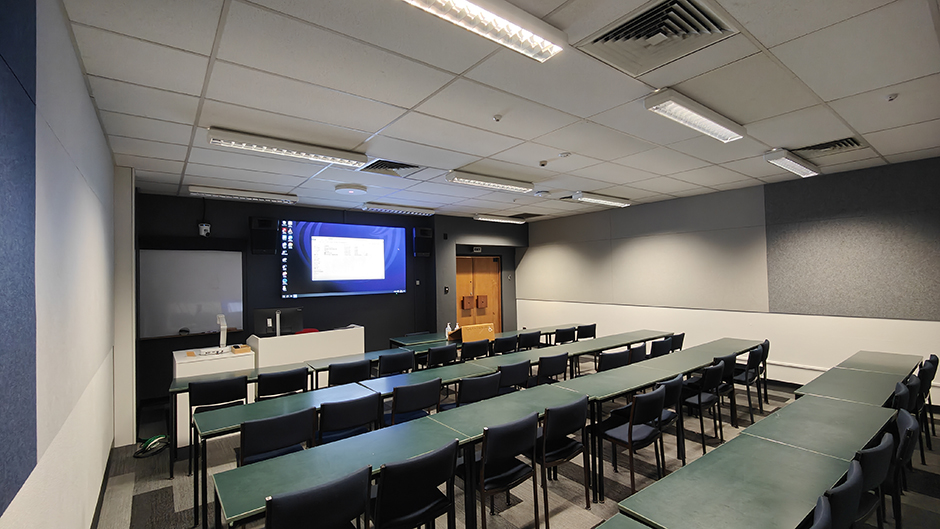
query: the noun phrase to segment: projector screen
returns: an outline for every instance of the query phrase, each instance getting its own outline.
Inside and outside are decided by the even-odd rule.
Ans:
[[[405,228],[280,220],[281,242],[281,298],[390,293],[404,293],[406,288]]]

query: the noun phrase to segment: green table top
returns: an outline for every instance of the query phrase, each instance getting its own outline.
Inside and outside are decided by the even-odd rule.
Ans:
[[[356,362],[363,360],[377,361],[380,356],[391,354],[404,353],[410,352],[408,349],[400,348],[392,348],[381,350],[368,352],[361,354],[348,355],[311,360],[305,363],[313,370],[317,372],[328,370],[329,366],[332,364]]]
[[[508,365],[518,363],[527,360],[532,364],[537,364],[540,357],[555,354],[560,354],[565,351],[554,348],[562,346],[553,346],[542,348],[508,353],[495,356],[481,357],[465,362],[493,369],[497,369],[503,365]]]
[[[649,526],[635,520],[634,520],[623,514],[616,514],[611,518],[597,526],[593,529],[649,529]]]
[[[306,363],[295,363],[282,365],[248,369],[219,373],[176,378],[172,379],[169,389],[170,394],[188,392],[189,384],[195,382],[214,381],[243,376],[247,376],[249,384],[257,382],[258,374],[263,373],[270,373],[293,370],[293,369],[304,368],[310,369]]]
[[[370,464],[376,473],[383,464],[406,460],[434,450],[455,439],[462,441],[465,436],[428,418],[423,418],[286,455],[213,475],[224,520],[229,524],[264,512],[265,497],[305,489],[333,481]]]
[[[593,339],[589,339],[556,346],[553,347],[562,348],[572,356],[577,356],[596,353],[606,350],[630,345],[662,338],[673,335],[673,333],[669,332],[654,330],[643,329],[628,332],[605,336]]]
[[[665,529],[761,528],[766,529],[793,529],[812,511],[819,496],[836,483],[845,473],[850,465],[843,460],[748,435],[741,435],[619,503],[621,511],[654,527]]]
[[[812,395],[856,402],[878,406],[882,406],[893,394],[896,383],[904,379],[903,375],[892,374],[835,367],[824,373],[795,391],[795,396]]]
[[[446,341],[447,337],[445,333],[442,332],[438,333],[430,333],[399,337],[390,339],[390,343],[393,345],[402,346],[408,346],[440,341]]]
[[[651,386],[657,382],[675,377],[675,375],[665,371],[645,367],[643,362],[635,365],[622,367],[599,373],[587,375],[559,382],[552,386],[570,390],[587,396],[592,400],[606,401],[636,390]]]
[[[248,404],[199,413],[194,416],[194,421],[198,434],[204,438],[239,430],[241,423],[252,420],[274,417],[313,407],[317,408],[325,402],[334,402],[348,400],[365,396],[374,393],[358,384],[352,383],[265,400]]]
[[[493,373],[495,369],[480,366],[470,363],[463,363],[444,366],[410,372],[402,374],[370,379],[358,382],[363,386],[386,397],[391,395],[396,387],[421,383],[441,377],[443,384],[449,384],[461,379]]]
[[[915,355],[887,353],[883,352],[863,351],[859,351],[847,359],[837,365],[836,367],[893,374],[895,375],[906,376],[912,372],[922,360],[922,357]]]
[[[434,414],[430,418],[463,434],[467,440],[474,441],[482,437],[483,428],[502,424],[517,420],[534,412],[543,413],[545,408],[554,407],[570,403],[584,396],[553,385],[543,385],[538,387],[517,391],[512,393]]]
[[[852,402],[813,396],[806,396],[791,403],[744,430],[743,434],[751,435],[850,461],[858,450],[862,449],[895,416],[896,410]]]
[[[461,342],[450,341],[446,340],[441,340],[437,341],[429,342],[419,344],[405,345],[399,347],[407,351],[412,351],[418,354],[422,354],[427,353],[430,348],[435,347],[448,346],[446,345],[456,344],[460,349],[461,345]]]
[[[717,340],[678,351],[659,357],[644,361],[640,364],[646,367],[658,369],[674,374],[691,372],[711,364],[714,358],[735,354],[741,354],[747,352],[764,342],[760,340],[753,340],[734,338],[722,338]]]

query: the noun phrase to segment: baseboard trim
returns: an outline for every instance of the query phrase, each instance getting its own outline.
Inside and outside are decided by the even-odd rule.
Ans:
[[[111,467],[114,451],[114,443],[113,439],[109,451],[109,456],[105,468],[93,518],[89,529],[97,529],[99,522],[101,513],[103,506],[103,502]]]

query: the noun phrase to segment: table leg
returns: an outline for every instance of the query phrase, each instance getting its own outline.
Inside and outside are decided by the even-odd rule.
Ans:
[[[596,445],[597,449],[598,485],[598,494],[600,503],[605,503],[604,467],[603,442],[602,436],[598,434]],[[600,401],[597,402],[597,419],[599,425],[602,418],[602,406]]]
[[[476,529],[476,481],[475,448],[474,443],[469,442],[464,445],[464,462],[465,474],[464,479],[465,501],[465,525],[467,529]]]
[[[190,444],[191,457],[195,460],[195,464],[197,467],[196,471],[192,472],[193,478],[193,510],[194,526],[198,526],[199,520],[199,497],[198,493],[199,487],[199,474],[198,470],[199,460],[199,452],[197,448],[198,444],[194,442]]]
[[[177,393],[173,393],[171,400],[171,408],[170,412],[171,420],[170,433],[169,476],[170,480],[174,478],[174,466],[177,459],[177,427]]]
[[[590,418],[591,428],[589,442],[590,447],[589,452],[591,468],[591,480],[592,498],[594,504],[599,502],[598,494],[597,469],[597,462],[596,458],[597,452],[595,445],[597,437],[597,430],[596,410],[597,402],[590,404],[589,408],[590,412]]]
[[[221,503],[220,502],[217,489],[214,489],[214,495],[216,507],[215,512],[215,529],[222,529]]]
[[[202,509],[202,519],[203,529],[208,529],[208,501],[207,484],[208,480],[207,459],[207,450],[206,439],[201,439],[202,470],[203,477],[202,482],[202,498],[203,502]]]

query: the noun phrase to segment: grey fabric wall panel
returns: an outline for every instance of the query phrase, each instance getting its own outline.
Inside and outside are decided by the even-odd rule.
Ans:
[[[537,222],[529,224],[529,246],[535,246],[555,243],[568,242],[573,243],[586,241],[607,240],[611,237],[611,209],[598,212]]]
[[[771,312],[906,319],[940,320],[940,220],[940,159],[936,158],[766,186],[769,304]]]
[[[518,298],[523,299],[613,303],[611,244],[608,240],[575,243],[546,245],[531,247],[526,250],[517,267],[517,279],[516,290]]]

